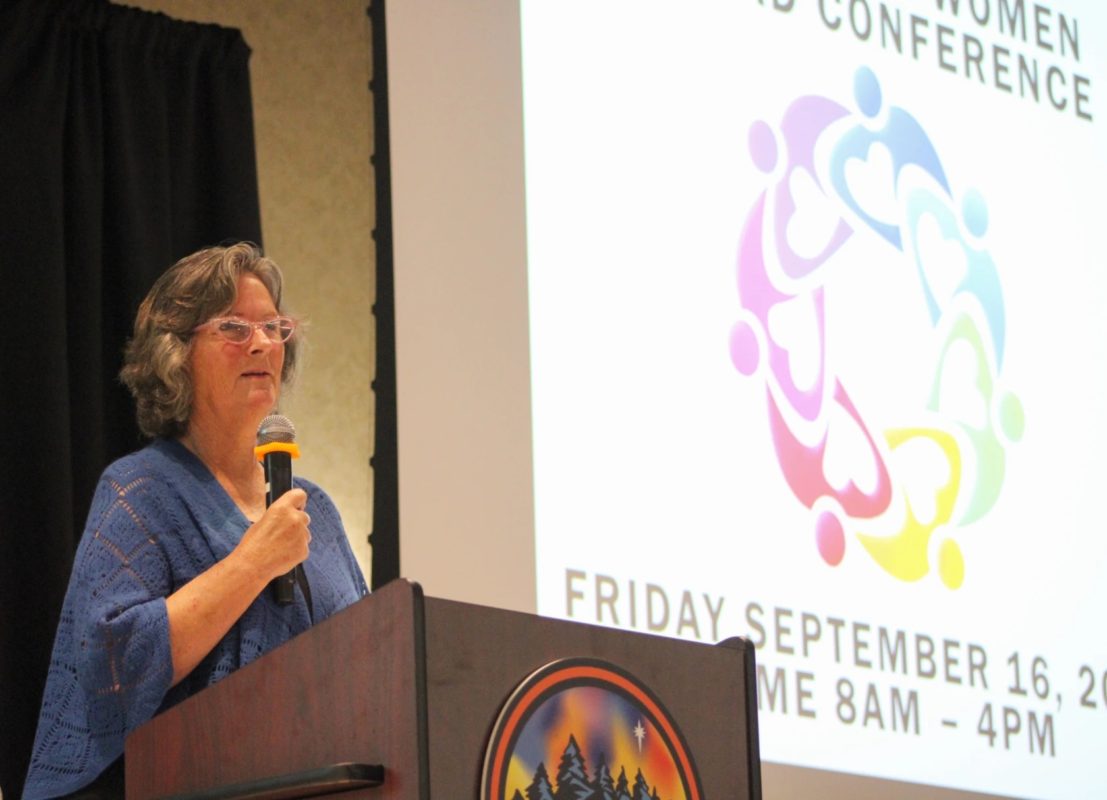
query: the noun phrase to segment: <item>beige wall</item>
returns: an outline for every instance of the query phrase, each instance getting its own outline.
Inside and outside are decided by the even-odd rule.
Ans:
[[[370,553],[367,541],[372,519],[371,455],[373,418],[374,322],[371,309],[375,288],[373,175],[371,169],[370,25],[363,0],[129,0],[123,4],[165,13],[173,18],[212,23],[240,29],[253,52],[250,60],[264,243],[267,254],[280,264],[287,278],[286,298],[290,309],[310,321],[303,371],[282,409],[295,423],[303,454],[295,471],[319,483],[328,491],[341,511],[351,543],[368,581]]]

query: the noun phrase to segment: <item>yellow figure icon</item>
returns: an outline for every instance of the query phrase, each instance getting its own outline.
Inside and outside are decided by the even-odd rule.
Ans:
[[[885,438],[893,452],[907,443],[920,439],[931,441],[940,449],[948,465],[948,479],[935,491],[935,511],[932,519],[926,522],[920,521],[905,494],[904,502],[906,506],[903,525],[897,533],[889,536],[876,536],[858,532],[857,537],[875,561],[892,576],[905,581],[917,581],[929,572],[928,550],[930,538],[934,530],[951,520],[960,487],[962,468],[960,450],[956,440],[950,433],[932,428],[903,428],[886,431]],[[944,584],[952,589],[960,588],[964,575],[963,560],[959,546],[950,539],[942,544],[939,554],[939,573]]]

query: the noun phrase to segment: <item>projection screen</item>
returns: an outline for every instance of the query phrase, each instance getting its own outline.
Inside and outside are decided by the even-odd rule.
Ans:
[[[1106,222],[1107,6],[1094,2],[808,0],[480,2],[407,0],[387,6],[395,261],[401,570],[429,594],[706,642],[742,634],[758,645],[760,722],[766,797],[1093,797],[1107,787],[1097,756],[1107,738],[1107,641],[1100,618],[1107,602],[1107,543],[1100,509],[1107,443],[1107,279],[1099,226]]]

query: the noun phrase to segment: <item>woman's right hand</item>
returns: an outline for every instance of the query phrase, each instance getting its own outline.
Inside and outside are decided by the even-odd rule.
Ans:
[[[236,550],[240,557],[258,571],[260,577],[266,581],[286,573],[307,559],[311,534],[309,529],[310,518],[305,510],[307,495],[303,489],[293,488],[281,495],[245,533]]]
[[[309,517],[305,510],[307,496],[303,490],[294,487],[275,501],[254,524],[249,527],[232,553],[170,595],[166,600],[173,668],[172,685],[176,685],[205,657],[273,578],[288,572],[307,558],[310,539]]]

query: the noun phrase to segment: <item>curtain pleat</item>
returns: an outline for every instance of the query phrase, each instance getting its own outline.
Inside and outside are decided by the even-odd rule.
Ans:
[[[53,638],[73,556],[97,477],[107,463],[140,445],[132,402],[117,377],[137,306],[156,277],[176,259],[203,246],[231,239],[261,240],[247,46],[238,30],[185,22],[99,0],[0,0],[0,377],[0,781],[5,797],[20,796]]]

